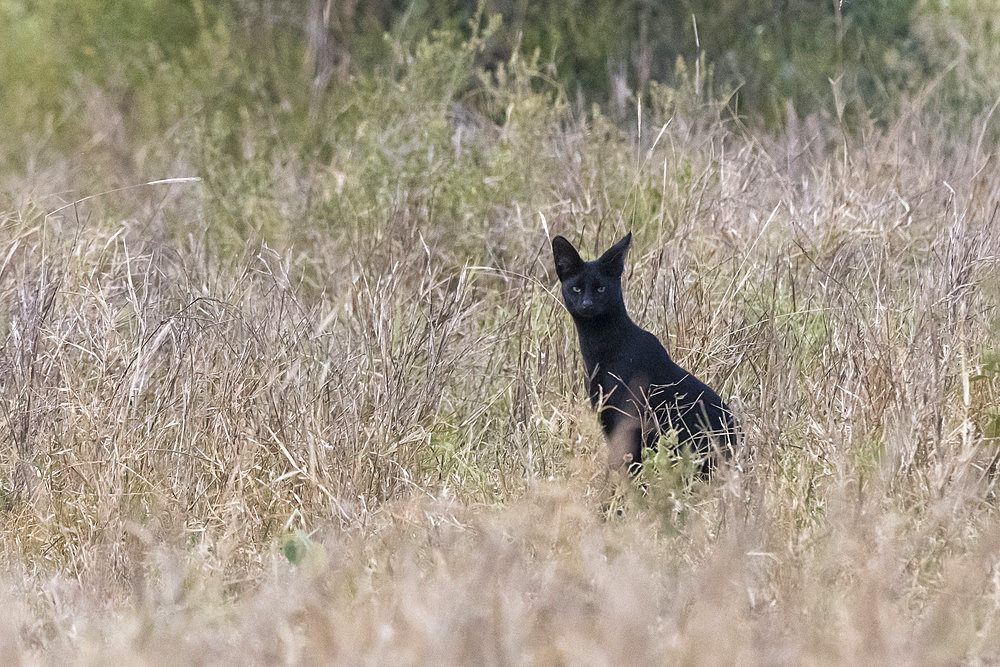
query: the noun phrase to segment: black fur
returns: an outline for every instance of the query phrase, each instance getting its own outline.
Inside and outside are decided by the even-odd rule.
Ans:
[[[672,361],[657,337],[640,328],[628,316],[623,298],[621,284],[625,256],[631,243],[630,233],[595,261],[584,262],[570,242],[558,235],[552,240],[552,250],[565,304],[575,323],[587,375],[588,392],[593,406],[600,409],[600,419],[609,447],[609,464],[613,467],[638,464],[643,446],[654,446],[660,434],[669,429],[677,430],[679,444],[688,446],[701,458],[703,472],[711,470],[720,454],[729,454],[737,444],[737,425],[728,407],[712,389]]]

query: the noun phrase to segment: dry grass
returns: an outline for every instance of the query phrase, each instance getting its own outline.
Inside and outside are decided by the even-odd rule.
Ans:
[[[2,556],[0,651],[4,662],[110,661],[392,663],[992,663],[1000,660],[1000,529],[996,511],[1000,180],[994,148],[975,141],[979,132],[937,132],[913,118],[846,138],[811,119],[777,136],[756,135],[728,123],[674,119],[658,137],[644,127],[641,144],[596,122],[572,121],[528,94],[503,128],[465,126],[452,151],[428,152],[427,176],[411,175],[367,201],[363,170],[282,171],[269,200],[221,209],[206,185],[152,185],[95,198],[50,215],[47,201],[22,198],[46,173],[8,181],[12,205],[0,220],[0,552]],[[709,484],[685,480],[668,466],[648,466],[644,491],[604,474],[604,442],[587,404],[572,326],[556,299],[547,238],[561,232],[591,251],[628,229],[636,233],[625,292],[636,320],[659,334],[676,358],[732,398],[746,430],[746,457]],[[409,122],[403,116],[392,133],[370,140],[393,156]],[[459,180],[485,155],[497,180]],[[50,192],[74,186],[64,167],[52,167]],[[225,236],[216,232],[231,215],[248,216]]]

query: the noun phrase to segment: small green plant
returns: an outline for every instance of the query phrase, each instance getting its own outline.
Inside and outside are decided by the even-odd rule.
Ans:
[[[313,540],[310,535],[301,529],[297,529],[291,534],[286,536],[281,543],[281,552],[285,559],[292,565],[301,568],[314,575],[323,571],[327,566],[327,558],[326,551],[323,545]]]
[[[641,473],[644,479],[650,483],[667,487],[676,487],[690,484],[698,475],[704,459],[693,452],[689,446],[679,446],[677,430],[669,429],[659,437],[654,447],[644,449],[642,455]]]

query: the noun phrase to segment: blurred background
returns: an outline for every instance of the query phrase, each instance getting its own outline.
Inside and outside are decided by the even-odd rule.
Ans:
[[[282,146],[321,164],[328,161],[333,133],[364,121],[358,105],[391,103],[387,96],[358,97],[364,89],[405,78],[421,49],[433,48],[420,82],[438,102],[450,101],[502,120],[502,111],[485,104],[482,78],[493,79],[514,57],[526,60],[539,76],[530,85],[554,89],[580,112],[596,107],[620,125],[635,128],[635,105],[664,97],[664,88],[692,87],[707,98],[721,100],[728,113],[750,126],[772,128],[811,114],[844,120],[851,129],[886,122],[913,104],[934,104],[960,124],[994,103],[1000,93],[1000,5],[994,0],[717,0],[668,2],[605,0],[540,3],[517,0],[458,1],[322,0],[138,0],[126,3],[97,0],[4,0],[0,5],[0,91],[2,159],[7,170],[30,171],[58,151],[102,152],[141,171],[163,156],[163,143],[179,138],[197,143],[201,157],[237,160]]]

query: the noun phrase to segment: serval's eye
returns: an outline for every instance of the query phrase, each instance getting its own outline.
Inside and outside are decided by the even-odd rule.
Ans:
[[[582,291],[580,287],[578,286],[574,286],[571,288],[574,293],[579,293]]]
[[[604,286],[601,286],[597,287],[597,292],[600,293],[604,293],[606,289],[606,287]]]

